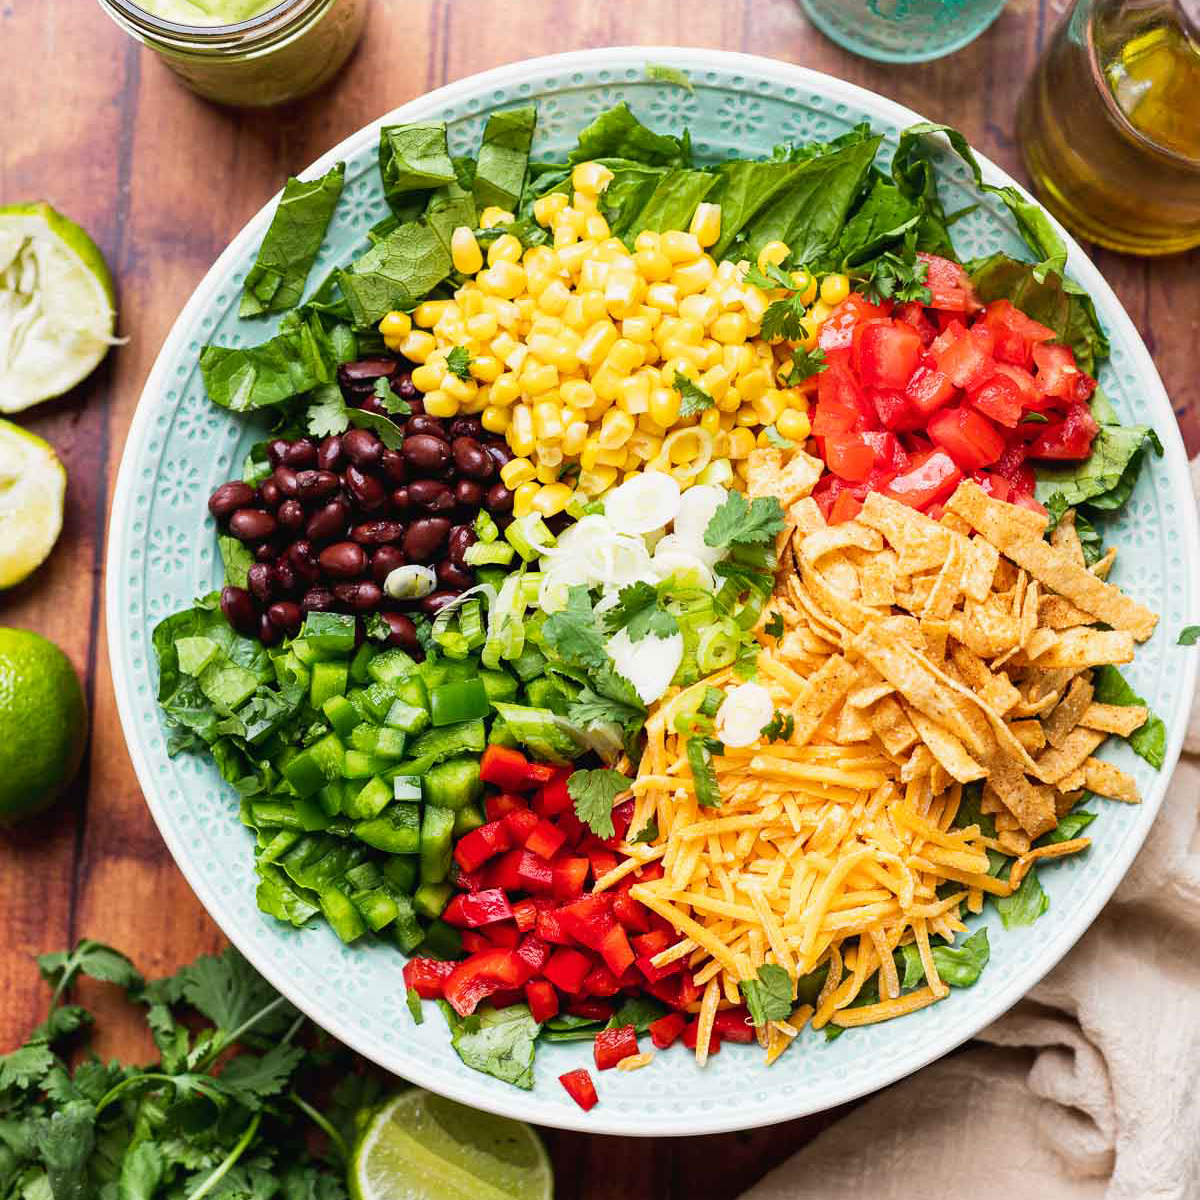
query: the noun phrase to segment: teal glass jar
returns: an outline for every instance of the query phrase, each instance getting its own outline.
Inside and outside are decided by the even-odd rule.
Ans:
[[[945,56],[970,43],[992,24],[1003,8],[1005,0],[798,0],[805,13],[820,31],[846,49],[870,59],[889,62],[922,62]]]

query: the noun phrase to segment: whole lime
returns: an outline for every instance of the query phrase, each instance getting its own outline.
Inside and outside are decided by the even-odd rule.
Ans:
[[[55,644],[34,632],[0,627],[0,825],[10,824],[51,807],[74,777],[80,765],[87,736],[88,716],[83,692],[72,664]]]

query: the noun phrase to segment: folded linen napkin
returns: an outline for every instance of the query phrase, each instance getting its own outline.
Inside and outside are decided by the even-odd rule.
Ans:
[[[1009,1200],[1025,1194],[1041,1200],[1197,1200],[1200,1196],[1200,844],[1197,815],[1200,799],[1200,697],[1197,691],[1184,748],[1165,801],[1143,848],[1109,904],[1073,950],[1019,1005],[979,1035],[979,1043],[925,1069],[866,1102],[746,1193],[744,1200],[906,1200],[963,1196],[975,1200]],[[1200,496],[1200,465],[1193,462],[1193,481]]]

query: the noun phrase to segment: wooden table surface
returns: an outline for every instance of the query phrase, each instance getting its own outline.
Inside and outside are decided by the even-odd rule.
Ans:
[[[325,93],[272,113],[239,113],[215,108],[178,87],[163,66],[84,0],[0,0],[0,100],[7,131],[0,143],[0,204],[44,197],[93,233],[119,280],[119,332],[129,338],[81,388],[24,416],[23,423],[53,443],[70,477],[64,535],[50,560],[29,582],[0,598],[0,624],[39,630],[66,649],[83,679],[94,722],[89,754],[70,796],[52,813],[0,838],[0,1051],[12,1048],[40,1018],[47,998],[31,957],[90,935],[124,948],[147,973],[161,973],[222,945],[222,937],[176,870],[143,802],[116,715],[102,615],[106,530],[115,475],[133,411],[151,365],[176,314],[221,249],[284,180],[371,119],[443,83],[523,57],[610,44],[681,44],[765,54],[848,78],[961,130],[986,154],[1021,176],[1012,130],[1018,90],[1065,5],[1063,0],[1014,0],[991,30],[968,48],[936,63],[898,68],[852,57],[815,32],[792,0],[375,0],[363,44],[340,78]],[[755,1132],[696,1140],[650,1141],[550,1133],[561,1198],[735,1196],[834,1118],[826,1116]],[[1183,421],[1192,451],[1200,447],[1200,384],[1193,363],[1200,322],[1200,254],[1142,262],[1102,252],[1095,257],[1147,341]],[[101,1052],[150,1055],[135,1022],[123,1020],[114,998],[97,989],[87,995],[111,1015],[98,1039]]]

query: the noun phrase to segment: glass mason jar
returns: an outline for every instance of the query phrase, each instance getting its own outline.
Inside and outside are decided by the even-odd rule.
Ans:
[[[1024,160],[1040,199],[1059,219],[1081,237],[1119,251],[1145,255],[1173,253],[1200,245],[1200,0],[1079,0],[1053,37],[1026,86],[1019,109],[1018,129]]]
[[[250,18],[230,24],[181,24],[147,11],[150,6],[175,13],[179,6],[157,4],[148,0],[146,8],[127,0],[99,0],[101,6],[122,29],[158,53],[165,63],[191,90],[218,103],[241,107],[264,107],[280,104],[312,92],[330,80],[342,66],[357,43],[365,22],[368,0],[285,0]],[[220,15],[220,4],[208,4],[208,9]],[[243,12],[256,6],[241,4]]]

